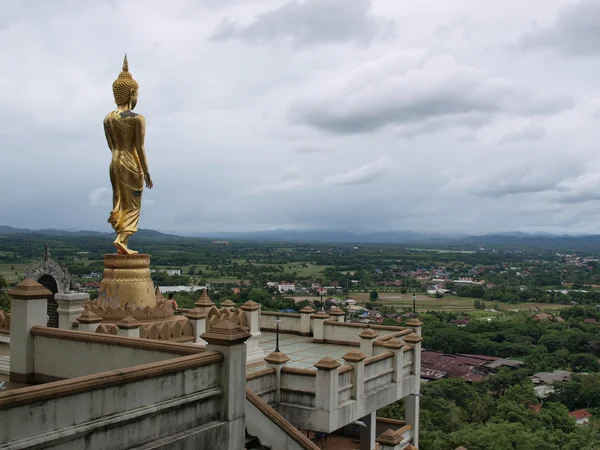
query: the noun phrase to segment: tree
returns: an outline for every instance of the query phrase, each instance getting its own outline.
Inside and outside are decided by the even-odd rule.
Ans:
[[[576,353],[568,356],[568,360],[571,368],[574,372],[600,372],[600,364],[598,360],[594,355],[587,353]]]
[[[371,301],[375,301],[378,300],[378,292],[374,290],[372,292],[371,290],[369,297]]]

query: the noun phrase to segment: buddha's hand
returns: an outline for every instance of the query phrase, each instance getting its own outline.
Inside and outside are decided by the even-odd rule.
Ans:
[[[153,187],[153,183],[149,173],[146,173],[145,178],[146,187],[149,189],[152,189]]]

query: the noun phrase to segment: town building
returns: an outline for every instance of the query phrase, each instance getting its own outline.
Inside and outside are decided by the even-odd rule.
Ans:
[[[296,283],[290,282],[280,282],[277,287],[279,292],[282,293],[295,292],[296,290]]]
[[[569,416],[573,417],[578,425],[584,425],[589,423],[590,418],[592,415],[591,413],[584,409],[579,409],[581,410],[576,410],[569,413]]]

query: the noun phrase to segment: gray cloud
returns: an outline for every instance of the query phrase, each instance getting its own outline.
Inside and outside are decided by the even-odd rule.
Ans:
[[[370,183],[376,180],[390,171],[393,167],[393,160],[388,157],[382,157],[371,163],[366,164],[357,168],[352,169],[345,172],[338,172],[334,174],[326,176],[323,181],[323,186],[332,186],[355,185]]]
[[[243,191],[243,195],[258,195],[290,191],[295,191],[309,189],[313,187],[313,183],[305,172],[298,166],[291,166],[284,169],[278,173],[267,177],[255,187]]]
[[[549,26],[543,27],[538,26],[533,30],[526,33],[519,38],[516,44],[517,47],[526,50],[553,50],[567,57],[580,56],[600,56],[600,3],[596,0],[582,0],[576,3],[566,6],[561,9],[555,19]]]
[[[522,141],[537,140],[542,138],[546,135],[546,131],[544,127],[535,125],[531,125],[514,132],[510,132],[505,134],[498,140],[502,143],[510,143]]]
[[[332,145],[327,143],[313,142],[305,142],[294,145],[293,151],[301,154],[328,153],[333,151],[336,149]]]
[[[0,193],[0,224],[31,228],[75,228],[111,231],[106,221],[110,208],[108,169],[110,158],[102,127],[102,117],[114,107],[110,85],[120,70],[123,53],[128,52],[131,71],[140,84],[139,112],[147,117],[146,149],[155,188],[145,192],[140,227],[179,232],[289,228],[348,228],[478,232],[508,230],[597,231],[597,220],[585,212],[596,206],[600,184],[593,181],[600,129],[592,115],[598,109],[597,74],[600,59],[582,58],[575,63],[563,51],[548,59],[532,53],[521,59],[503,48],[531,29],[531,22],[550,24],[555,10],[573,0],[529,0],[515,10],[500,0],[345,1],[233,0],[179,0],[138,2],[92,1],[3,0],[0,4],[0,41],[0,60],[5,62],[0,73],[0,145],[3,151]],[[208,37],[226,17],[232,17],[226,42]],[[525,123],[545,128],[549,134],[509,145],[500,141],[536,135]]]
[[[514,155],[507,155],[508,163],[502,167],[498,167],[484,173],[466,174],[454,177],[448,186],[453,189],[461,190],[471,195],[483,197],[500,198],[512,195],[541,193],[555,191],[566,180],[580,175],[585,166],[584,162],[576,160],[564,161],[560,158],[539,160],[524,159],[520,161],[513,159]]]
[[[446,56],[425,57],[409,69],[404,68],[406,55],[394,54],[387,58],[369,62],[348,74],[333,85],[322,79],[312,96],[299,99],[290,109],[289,116],[292,121],[335,134],[348,134],[372,132],[387,126],[404,126],[409,136],[455,126],[478,127],[493,120],[496,116],[504,114],[511,115],[536,116],[551,115],[571,107],[574,99],[566,95],[548,94],[539,92],[507,79],[490,77],[484,72],[473,67],[458,64],[453,58]],[[414,54],[407,57],[412,60]]]
[[[556,194],[554,198],[557,202],[570,204],[587,202],[589,201],[600,200],[600,172],[590,172],[561,181],[556,187]]]
[[[371,13],[371,0],[294,0],[286,3],[279,8],[260,14],[249,24],[242,24],[231,19],[225,19],[217,27],[212,34],[212,40],[224,40],[237,39],[257,43],[282,39],[289,39],[294,46],[312,46],[322,43],[328,43],[349,42],[357,44],[369,44],[377,35],[392,31],[392,22],[375,17]]]

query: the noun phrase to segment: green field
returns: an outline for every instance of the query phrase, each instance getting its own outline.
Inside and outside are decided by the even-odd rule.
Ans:
[[[417,311],[466,311],[475,311],[474,303],[475,299],[467,297],[448,296],[438,299],[422,294],[416,294],[416,307]],[[412,293],[410,292],[403,294],[399,292],[379,292],[379,299],[375,302],[382,306],[394,307],[400,309],[407,308],[411,310],[413,306]],[[566,307],[567,305],[544,303],[529,303],[509,304],[501,303],[497,306],[500,311],[557,309]],[[355,300],[361,305],[369,301],[369,293],[352,293],[348,296]],[[486,302],[487,308],[493,308],[494,302]]]
[[[447,296],[440,299],[430,297],[423,294],[416,294],[415,302],[417,311],[437,310],[450,311],[461,311],[474,310],[474,299],[465,297]],[[412,293],[403,294],[399,292],[385,292],[379,294],[379,298],[375,303],[385,306],[394,307],[400,309],[413,307]],[[354,299],[359,303],[365,303],[369,301],[369,293],[353,293],[349,296]]]
[[[6,278],[9,283],[13,283],[19,280],[17,279],[22,276],[29,266],[26,264],[0,264],[0,275]]]

